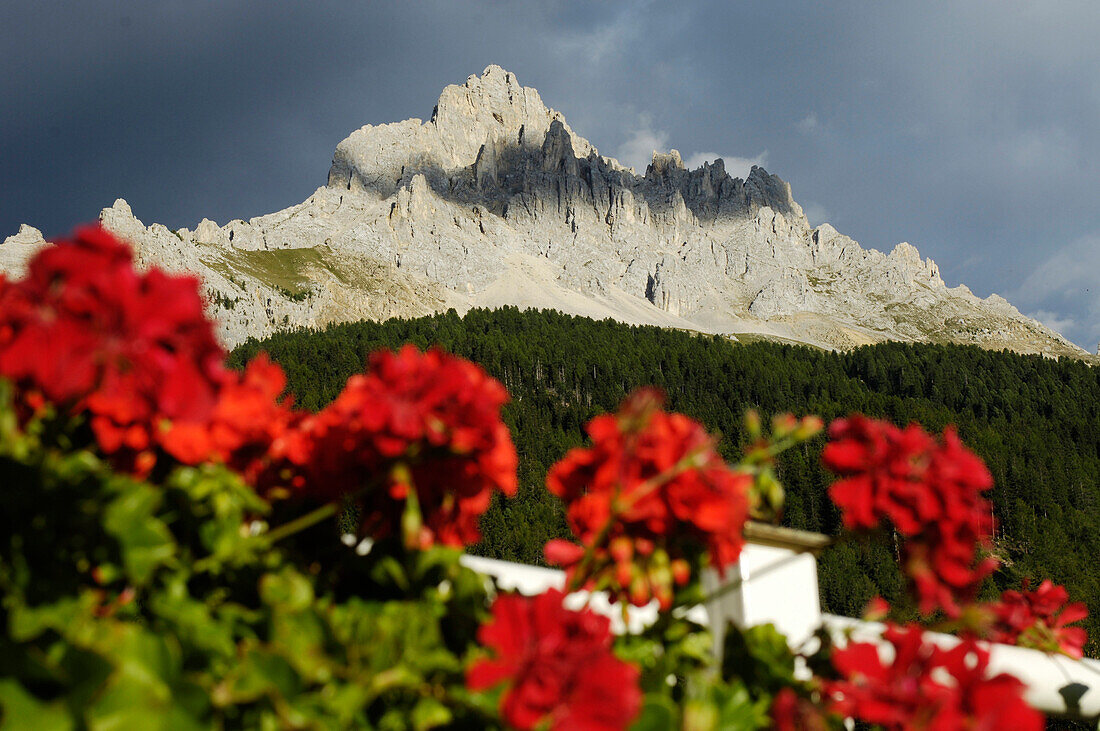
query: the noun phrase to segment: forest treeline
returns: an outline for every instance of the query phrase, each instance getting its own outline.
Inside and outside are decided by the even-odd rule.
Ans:
[[[454,311],[420,319],[352,323],[276,334],[261,342],[251,340],[234,350],[230,362],[239,367],[263,350],[284,367],[299,406],[317,410],[335,397],[349,376],[362,370],[366,352],[411,342],[423,347],[435,345],[479,363],[508,387],[513,399],[504,412],[520,453],[520,493],[515,500],[499,500],[484,518],[481,554],[537,564],[546,539],[569,535],[561,507],[542,485],[547,468],[583,439],[583,425],[595,414],[611,410],[635,387],[653,384],[666,390],[670,408],[687,413],[723,435],[719,449],[733,461],[741,450],[743,412],[751,406],[766,415],[787,411],[820,414],[826,421],[858,411],[903,425],[916,420],[932,432],[954,423],[966,444],[985,459],[996,481],[991,495],[997,519],[996,546],[1004,565],[985,589],[990,592],[1019,585],[1022,576],[1053,579],[1089,605],[1090,654],[1095,656],[1100,629],[1100,422],[1100,370],[1080,362],[989,351],[970,346],[887,343],[840,353],[767,342],[741,344],[722,337],[574,317],[551,311],[521,311],[510,306],[499,310],[473,310],[461,318]],[[820,582],[824,610],[856,616],[874,593],[898,601],[903,593],[891,541],[835,545],[821,557]],[[784,524],[835,535],[840,517],[825,495],[830,478],[819,462],[823,438],[783,456],[779,473],[788,492]]]

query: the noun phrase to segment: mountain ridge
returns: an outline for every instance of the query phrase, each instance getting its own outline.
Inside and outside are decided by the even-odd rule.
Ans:
[[[1052,330],[1024,316],[1000,296],[979,300],[964,286],[947,289],[935,264],[904,242],[887,254],[864,248],[828,224],[812,228],[786,182],[755,165],[745,179],[729,176],[721,159],[688,171],[678,152],[656,153],[643,175],[602,154],[511,73],[491,65],[480,75],[444,89],[430,118],[361,127],[337,145],[325,185],[300,204],[249,221],[235,220],[221,226],[204,218],[193,230],[143,224],[121,199],[100,214],[102,225],[134,243],[140,263],[199,273],[223,339],[231,345],[290,326],[315,327],[338,321],[420,315],[443,310],[507,304],[558,309],[573,314],[735,335],[750,332],[839,349],[886,340],[974,343],[988,348],[1080,357],[1086,353]],[[0,271],[16,271],[41,242],[36,230],[26,226],[0,244]]]

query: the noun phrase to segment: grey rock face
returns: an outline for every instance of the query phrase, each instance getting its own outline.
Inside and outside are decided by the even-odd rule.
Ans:
[[[236,220],[222,226],[205,219],[192,231],[142,225],[122,200],[101,213],[103,225],[135,243],[141,263],[199,273],[225,341],[231,345],[290,326],[320,326],[335,321],[425,314],[452,307],[462,311],[477,306],[547,307],[582,315],[720,333],[757,333],[839,348],[891,339],[964,343],[1053,355],[1084,356],[1084,351],[995,296],[981,301],[963,287],[947,289],[935,264],[904,242],[888,254],[865,249],[827,224],[812,230],[786,182],[756,166],[744,180],[727,175],[722,160],[688,171],[678,152],[656,153],[643,176],[602,155],[510,73],[492,65],[463,84],[445,88],[429,121],[414,120],[357,129],[337,146],[327,183],[301,204],[249,221]],[[0,269],[14,271],[42,237],[27,226],[0,246]]]
[[[27,261],[42,247],[47,245],[40,230],[23,223],[18,232],[6,238],[0,246],[0,273],[5,274],[10,277],[17,278],[25,274]]]

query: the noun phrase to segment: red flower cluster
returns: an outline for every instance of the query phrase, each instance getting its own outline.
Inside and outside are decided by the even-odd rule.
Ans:
[[[571,582],[589,583],[598,575],[611,579],[613,595],[627,594],[633,604],[644,605],[655,595],[665,607],[671,603],[673,582],[685,583],[691,573],[683,559],[699,548],[708,549],[712,565],[720,570],[737,560],[743,544],[742,529],[747,517],[751,477],[728,467],[714,449],[714,441],[699,423],[683,415],[662,411],[663,397],[654,390],[640,390],[627,399],[617,414],[596,417],[586,426],[593,446],[573,449],[548,471],[547,488],[566,502],[569,523],[576,537],[593,551],[594,560],[583,566],[583,549],[563,541],[553,541],[546,546],[547,560],[567,567]]]
[[[196,464],[206,461],[223,462],[243,475],[248,483],[258,487],[266,487],[264,476],[273,463],[273,455],[284,451],[283,442],[293,438],[292,431],[305,415],[292,411],[290,400],[280,402],[279,397],[285,388],[286,378],[281,368],[269,360],[266,354],[262,354],[249,363],[244,373],[226,381],[220,390],[217,401],[209,418],[201,421],[176,421],[161,438],[163,449],[184,464]]]
[[[831,441],[822,453],[825,465],[843,478],[830,487],[830,496],[843,512],[845,525],[851,529],[873,529],[881,525],[895,528],[905,540],[903,564],[915,587],[921,611],[927,614],[941,607],[950,617],[959,615],[958,598],[971,598],[984,578],[995,569],[995,559],[979,557],[979,547],[988,548],[992,525],[990,505],[981,494],[992,486],[992,478],[982,461],[961,443],[953,429],[948,428],[938,442],[915,423],[903,430],[885,422],[857,415],[834,422],[830,428]]]
[[[513,496],[517,489],[517,456],[509,431],[501,419],[501,408],[509,397],[503,386],[475,364],[434,349],[423,353],[409,344],[398,353],[379,351],[371,355],[368,372],[349,379],[342,393],[321,412],[302,421],[299,435],[289,436],[281,450],[302,471],[309,493],[329,500],[361,489],[365,528],[377,537],[385,536],[405,519],[402,529],[415,546],[425,547],[437,542],[454,546],[468,545],[479,540],[478,519],[489,506],[494,489]]]
[[[155,464],[158,448],[184,463],[225,462],[261,489],[284,485],[326,500],[373,486],[364,498],[367,529],[385,534],[404,517],[416,545],[475,543],[478,518],[487,508],[494,488],[513,495],[517,487],[515,450],[499,412],[508,397],[504,388],[475,364],[435,351],[423,354],[409,345],[397,355],[383,351],[372,356],[370,372],[352,378],[335,402],[315,417],[291,410],[291,402],[278,400],[286,381],[281,369],[263,357],[250,364],[242,376],[228,372],[210,320],[205,317],[197,278],[134,269],[130,248],[99,227],[88,227],[36,254],[23,281],[0,280],[0,375],[16,383],[27,404],[44,399],[74,412],[87,412],[99,447],[123,467],[145,473]],[[366,485],[365,478],[378,475],[382,484]]]
[[[167,274],[155,268],[142,273],[134,269],[130,248],[106,231],[95,226],[78,229],[72,239],[59,241],[39,252],[30,262],[25,279],[12,282],[0,279],[0,374],[14,381],[24,393],[38,392],[48,400],[65,408],[89,413],[92,428],[102,450],[134,468],[149,468],[160,422],[180,420],[203,420],[213,408],[224,373],[224,354],[204,313],[197,278]]]
[[[991,605],[995,620],[989,636],[994,641],[1030,647],[1054,653],[1062,653],[1077,659],[1083,658],[1083,648],[1087,640],[1087,631],[1083,628],[1066,626],[1084,619],[1088,616],[1088,609],[1083,602],[1068,603],[1068,593],[1065,587],[1053,584],[1050,580],[1044,580],[1036,590],[1029,591],[1026,579],[1022,592],[1010,590],[1003,593],[999,601]]]
[[[551,730],[578,729],[597,731],[626,728],[641,708],[642,694],[638,686],[639,672],[636,667],[615,657],[611,649],[612,639],[608,619],[587,609],[578,612],[564,609],[562,591],[552,590],[533,598],[501,594],[492,605],[493,619],[478,630],[478,643],[493,650],[496,657],[477,661],[467,671],[467,686],[472,690],[487,689],[503,681],[510,682],[501,702],[501,713],[506,722],[519,729],[531,729],[547,721]]]
[[[842,679],[828,683],[827,690],[832,700],[831,709],[842,715],[893,729],[1021,729],[1043,729],[1043,716],[1026,704],[1022,697],[1024,686],[1018,679],[1006,674],[987,677],[989,653],[972,640],[964,640],[950,650],[943,650],[925,640],[919,626],[900,628],[889,625],[883,636],[893,646],[895,656],[892,662],[882,663],[876,644],[852,643],[833,652],[832,663]]]

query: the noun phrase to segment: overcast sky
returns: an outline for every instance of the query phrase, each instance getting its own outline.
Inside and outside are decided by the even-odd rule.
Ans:
[[[892,2],[628,2],[608,3],[306,2],[4,0],[0,7],[0,237],[26,222],[58,236],[123,196],[143,222],[192,227],[204,216],[220,222],[268,213],[301,201],[323,183],[337,142],[364,124],[428,117],[442,87],[496,63],[513,72],[604,153],[644,168],[652,149],[677,148],[691,163],[721,155],[732,172],[757,162],[787,180],[814,225],[828,221],[866,246],[887,250],[903,239],[937,261],[949,286],[964,283],[983,297],[995,291],[1092,351],[1100,337],[1100,3],[1095,0]]]

